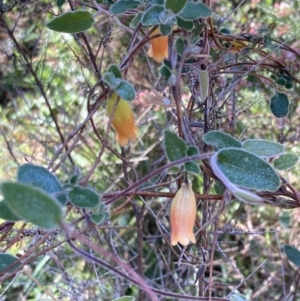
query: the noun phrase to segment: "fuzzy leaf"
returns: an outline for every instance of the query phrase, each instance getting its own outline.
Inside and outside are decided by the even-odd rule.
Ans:
[[[200,100],[203,101],[205,100],[208,94],[209,83],[209,79],[208,72],[205,70],[200,70],[199,73],[199,92]]]
[[[278,143],[266,140],[258,139],[250,139],[243,141],[242,148],[257,155],[261,157],[273,157],[280,154],[284,153],[284,149],[283,145]]]
[[[5,220],[12,221],[17,221],[22,220],[14,214],[8,207],[5,202],[6,201],[1,201],[0,204],[0,218]]]
[[[79,207],[89,208],[93,208],[98,205],[100,201],[99,196],[95,191],[89,188],[87,188],[79,186],[75,186],[69,193],[69,197],[71,202],[76,206]]]
[[[10,273],[18,269],[21,264],[21,263],[17,257],[10,254],[4,253],[0,253],[0,273],[7,272],[5,273]],[[10,268],[9,267],[14,264],[14,266]]]
[[[283,93],[276,93],[271,99],[270,104],[270,108],[272,112],[277,118],[281,118],[286,116],[288,114],[289,108],[289,101],[287,95]]]
[[[166,0],[166,5],[165,3],[166,8],[171,10],[174,14],[177,14],[182,11],[182,10],[185,6],[187,2],[187,0]]]
[[[164,6],[159,5],[155,5],[151,7],[144,13],[144,14],[141,20],[143,26],[147,27],[156,25],[160,24],[160,15],[164,10]]]
[[[283,247],[285,253],[288,259],[294,264],[299,267],[300,267],[300,251],[296,248],[292,246],[285,244]]]
[[[241,148],[242,144],[236,139],[232,137],[232,136],[220,131],[212,131],[203,135],[202,139],[206,144],[215,146],[218,149],[226,148],[228,147],[232,147]]]
[[[3,182],[1,185],[1,189],[5,199],[5,201],[11,211],[18,216],[27,221],[40,227],[47,229],[52,229],[58,227],[62,220],[62,210],[61,206],[57,200],[53,197],[42,190],[26,184],[21,183]]]
[[[47,28],[48,28],[54,31],[66,33],[76,33],[84,31],[90,28],[94,23],[95,22],[91,13],[87,11],[81,11],[67,12],[53,19],[48,23],[47,24]]]
[[[125,80],[121,80],[120,84],[115,88],[115,92],[123,99],[127,101],[131,101],[135,99],[136,95],[135,89],[134,88],[129,82]]]
[[[193,161],[189,161],[191,162],[186,162],[184,165],[186,171],[190,173],[195,174],[197,175],[201,173],[200,169],[198,164]]]
[[[187,147],[185,141],[181,138],[177,136],[178,135],[165,129],[164,134],[164,144],[166,152],[167,157],[170,162],[175,161],[184,157],[186,157],[186,153]]]
[[[215,164],[220,171],[230,182],[242,187],[251,189],[262,190],[275,191],[279,188],[280,184],[280,179],[279,177],[270,164],[265,161],[252,153],[241,149],[235,148],[224,148],[214,155],[211,160],[211,165],[214,168]]]
[[[287,170],[294,167],[298,162],[299,161],[299,157],[298,156],[294,154],[287,153],[282,155],[279,158],[274,161],[274,167],[279,170]]]
[[[60,183],[54,174],[49,171],[45,168],[41,166],[37,166],[33,164],[27,163],[22,165],[18,168],[17,177],[17,181],[33,185],[42,189],[50,194],[54,194],[62,192],[63,189]],[[66,195],[63,194],[57,197],[57,198],[62,205],[65,205],[67,201]]]
[[[212,13],[211,9],[203,3],[199,2],[193,3],[195,2],[187,2],[183,10],[180,12],[179,17],[180,17],[185,20],[197,20],[195,19],[210,17]]]
[[[140,2],[139,1],[129,0],[121,0],[119,1],[114,3],[110,8],[110,12],[113,14],[117,15],[122,14],[131,9],[135,9],[136,8],[140,5]]]

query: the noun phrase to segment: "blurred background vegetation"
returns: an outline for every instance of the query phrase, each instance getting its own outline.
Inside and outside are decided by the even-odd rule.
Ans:
[[[7,1],[3,0],[0,22],[0,180],[14,180],[18,165],[29,162],[49,168],[63,183],[77,173],[83,178],[88,175],[88,185],[104,196],[105,200],[167,162],[162,143],[163,129],[176,130],[176,106],[164,104],[164,98],[173,99],[167,84],[159,73],[160,66],[146,56],[148,45],[138,51],[126,73],[126,79],[134,85],[138,95],[133,105],[141,137],[122,150],[116,143],[114,131],[110,130],[107,142],[103,141],[108,123],[104,100],[92,118],[89,114],[101,93],[99,77],[112,63],[119,64],[125,55],[132,36],[129,26],[136,10],[118,17],[119,21],[105,14],[98,15],[92,28],[81,34],[63,34],[48,30],[45,25],[55,16],[71,9],[86,9],[94,13],[92,1],[68,1],[59,9],[54,1]],[[79,244],[88,253],[108,261],[126,274],[126,269],[101,252],[105,250],[122,261],[144,278],[150,287],[167,295],[158,294],[160,300],[202,300],[211,291],[213,297],[228,298],[235,292],[241,293],[240,300],[300,300],[298,269],[291,265],[282,252],[282,246],[285,242],[300,248],[299,237],[300,208],[284,209],[272,205],[252,206],[232,200],[221,213],[217,200],[199,200],[198,227],[211,220],[197,235],[198,244],[187,248],[186,253],[178,247],[173,249],[167,244],[169,228],[169,197],[163,197],[161,193],[175,193],[177,189],[176,181],[180,174],[165,172],[142,186],[138,190],[154,192],[127,195],[107,206],[111,217],[99,226],[95,226],[82,218],[84,211],[68,204],[66,217],[86,238],[100,247],[98,251]],[[252,0],[248,1],[210,1],[213,15],[211,19],[216,35],[226,31],[232,36],[249,36],[263,39],[262,50],[282,63],[293,77],[291,87],[279,86],[270,75],[281,76],[280,69],[276,67],[263,68],[264,57],[250,48],[235,52],[218,36],[222,49],[215,44],[211,33],[208,38],[209,56],[198,65],[207,68],[211,84],[207,101],[191,111],[189,121],[206,125],[201,127],[194,126],[189,129],[201,152],[210,151],[200,140],[204,132],[215,129],[222,130],[241,140],[248,138],[260,138],[282,143],[289,152],[300,155],[300,123],[299,88],[300,52],[299,1]],[[45,233],[30,225],[19,222],[9,227],[2,219],[0,250],[33,259],[18,275],[1,283],[0,300],[109,300],[126,295],[136,296],[136,300],[148,300],[149,296],[136,285],[107,268],[95,264],[69,248],[62,233]],[[278,119],[270,112],[269,103],[276,89],[287,94],[290,101],[290,109],[287,117]],[[213,179],[203,175],[193,177],[193,189],[198,194],[220,195]],[[299,191],[299,166],[280,174]],[[183,103],[187,106],[191,98],[190,78],[183,74]],[[173,35],[173,39],[187,34],[179,31]],[[249,72],[248,62],[256,67]],[[102,4],[107,8],[111,1]],[[174,292],[183,297],[171,296]],[[213,278],[209,279],[210,267]]]

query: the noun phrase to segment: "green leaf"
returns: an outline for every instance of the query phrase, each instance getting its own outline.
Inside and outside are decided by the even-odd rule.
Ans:
[[[185,20],[197,20],[195,19],[210,17],[212,13],[211,9],[207,6],[200,2],[195,2],[197,3],[191,2],[187,2],[186,5],[179,15],[179,17],[180,17]]]
[[[11,211],[7,206],[5,202],[6,201],[1,201],[0,204],[0,218],[5,220],[12,221],[17,221],[21,220],[21,219],[11,212]]]
[[[136,93],[134,88],[129,82],[125,80],[121,80],[120,84],[115,88],[115,91],[121,98],[125,100],[130,101],[134,100],[136,96]]]
[[[277,118],[281,118],[286,116],[288,114],[289,108],[289,101],[287,95],[283,93],[276,93],[271,99],[270,104],[270,108],[272,112]]]
[[[160,31],[162,36],[167,36],[171,33],[172,29],[172,26],[169,24],[161,24],[159,25]]]
[[[278,143],[266,140],[260,139],[250,139],[243,141],[242,148],[257,155],[261,157],[273,157],[280,154],[284,153],[284,149],[283,145]]]
[[[160,26],[161,24],[166,25],[175,25],[176,23],[176,18],[174,14],[171,10],[165,10],[159,14],[159,16]]]
[[[241,201],[247,204],[256,205],[260,205],[262,204],[264,199],[258,195],[247,190],[239,188],[235,186],[231,186],[229,185],[231,189],[230,189],[236,198]]]
[[[159,5],[155,5],[151,7],[143,14],[143,16],[141,20],[143,26],[147,27],[156,25],[160,24],[160,18],[159,20],[160,15],[164,10],[164,6]]]
[[[199,73],[199,96],[201,101],[204,101],[206,98],[208,94],[209,83],[209,79],[208,72],[205,70],[200,70]]]
[[[131,9],[133,9],[137,8],[140,4],[140,2],[139,1],[129,0],[121,0],[119,1],[114,3],[110,8],[110,12],[115,15],[122,14]]]
[[[182,18],[178,17],[177,18],[177,25],[181,28],[189,31],[193,29],[194,26],[192,21],[183,20]]]
[[[187,42],[185,39],[186,38],[180,37],[176,40],[175,44],[176,50],[179,55],[182,55],[186,46]]]
[[[57,200],[53,197],[42,190],[26,184],[21,183],[3,182],[1,185],[1,189],[5,199],[5,201],[11,211],[18,216],[27,221],[40,227],[47,229],[52,229],[58,227],[62,220],[63,215],[61,206]]]
[[[296,248],[290,245],[285,244],[283,247],[285,253],[288,259],[294,264],[299,267],[300,267],[300,251]]]
[[[121,79],[116,77],[114,73],[112,72],[106,72],[103,77],[104,82],[111,88],[114,89],[118,86],[120,85],[121,81]]]
[[[294,167],[298,162],[299,161],[299,157],[298,156],[294,154],[287,153],[282,155],[278,158],[279,159],[274,160],[274,167],[279,170],[287,170]]]
[[[291,219],[290,214],[290,212],[288,211],[281,211],[279,215],[279,219],[280,225],[283,229],[288,229],[290,226]]]
[[[198,164],[193,161],[189,161],[191,162],[186,162],[184,165],[186,171],[190,173],[195,174],[197,175],[201,173],[201,171]]]
[[[165,3],[166,8],[171,10],[173,13],[177,14],[182,11],[182,10],[185,6],[187,2],[187,0],[166,0],[166,5]]]
[[[62,6],[65,2],[65,0],[57,0],[56,2],[58,7],[62,7]]]
[[[228,147],[232,147],[241,148],[242,146],[241,142],[229,135],[221,131],[212,131],[203,135],[202,139],[206,144],[215,146],[218,149],[226,148]]]
[[[230,296],[230,301],[245,301],[247,300],[245,296],[241,294],[237,294],[235,293]]]
[[[230,182],[245,188],[260,190],[275,191],[280,187],[280,179],[279,177],[270,164],[252,153],[238,148],[225,148],[216,153],[211,159],[211,164],[215,173],[221,172]]]
[[[48,23],[47,24],[47,28],[48,28],[54,31],[66,33],[76,33],[84,31],[90,28],[94,23],[95,22],[91,13],[87,11],[74,11],[70,12],[67,12],[53,19]]]
[[[76,206],[79,207],[89,208],[93,208],[98,205],[100,201],[99,196],[95,191],[89,188],[87,188],[79,186],[75,186],[69,193],[69,197],[71,202]]]
[[[28,163],[22,165],[18,168],[17,177],[17,181],[33,185],[42,189],[50,194],[56,194],[61,193],[63,189],[60,183],[54,174],[50,172],[45,168],[41,166],[38,166]],[[57,197],[57,198],[62,205],[65,205],[67,201],[66,195],[64,194]]]
[[[92,222],[99,225],[100,224],[106,219],[110,216],[109,215],[107,212],[101,212],[103,213],[95,214],[91,214],[91,216],[90,217]]]
[[[155,5],[157,4],[158,5],[164,5],[164,0],[146,0],[147,2]]]
[[[168,80],[169,78],[172,74],[172,73],[169,67],[165,65],[163,65],[160,69],[160,73],[165,80]]]
[[[21,263],[17,257],[10,254],[4,253],[0,253],[0,273],[6,272],[4,273],[10,273],[18,269],[21,265]],[[9,268],[9,267],[13,265],[13,267]]]
[[[142,13],[139,13],[135,15],[135,16],[131,21],[129,26],[131,27],[129,28],[136,28],[139,23],[140,22],[142,17]]]
[[[188,156],[194,156],[199,154],[200,153],[198,147],[194,146],[188,146],[187,153]]]
[[[185,141],[172,132],[165,129],[164,134],[164,144],[166,152],[167,157],[170,162],[175,161],[182,158],[187,156],[186,155],[187,147]]]
[[[113,73],[116,79],[117,78],[122,78],[122,74],[121,71],[117,65],[113,64],[109,66],[108,71],[109,72]]]
[[[131,296],[125,296],[111,300],[114,301],[135,301],[135,297]]]

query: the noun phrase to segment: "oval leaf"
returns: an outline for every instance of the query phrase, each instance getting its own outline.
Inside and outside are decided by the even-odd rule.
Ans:
[[[198,164],[197,164],[193,161],[189,162],[186,162],[184,165],[186,171],[190,173],[195,174],[197,175],[201,173],[200,169]]]
[[[221,131],[212,131],[203,135],[202,139],[206,144],[215,146],[218,149],[226,148],[228,147],[232,147],[241,148],[242,146],[241,142],[229,135]]]
[[[265,161],[252,153],[241,149],[233,148],[226,148],[221,150],[217,153],[211,158],[211,163],[213,170],[215,163],[220,171],[230,182],[245,188],[260,190],[276,191],[280,185],[280,179],[279,177],[270,164]]]
[[[166,0],[166,5],[165,3],[166,8],[171,10],[173,13],[178,14],[185,6],[187,2],[187,0]]]
[[[116,77],[116,75],[111,71],[107,72],[106,72],[103,77],[104,82],[111,88],[114,89],[119,85],[120,85],[120,84],[122,80],[120,78]],[[113,71],[116,72],[116,70]]]
[[[231,190],[235,197],[239,200],[247,204],[256,205],[260,205],[263,203],[264,199],[256,194],[253,193],[249,191],[239,188],[235,186],[235,188]]]
[[[167,36],[171,33],[172,29],[172,26],[169,24],[160,24],[159,26],[161,35],[163,36]]]
[[[57,2],[56,2],[58,7],[61,7],[65,2],[65,0],[57,0]]]
[[[111,300],[114,301],[135,301],[135,297],[131,296],[125,296]]]
[[[17,257],[10,254],[4,253],[0,253],[0,273],[1,273],[5,272],[10,273],[18,269],[21,264],[18,258]],[[11,265],[11,269],[10,267]]]
[[[283,145],[278,143],[266,140],[258,139],[249,139],[242,142],[243,149],[244,149],[257,155],[261,157],[273,157],[277,155],[284,153],[284,149]]]
[[[211,16],[212,12],[210,8],[202,3],[200,2],[195,3],[193,2],[187,2],[186,5],[179,15],[182,19],[187,20],[193,20],[201,18],[205,18]]]
[[[135,89],[134,88],[129,82],[125,80],[121,80],[120,84],[115,88],[115,92],[123,99],[127,101],[131,101],[135,99],[136,95]]]
[[[136,28],[140,21],[142,17],[142,13],[137,13],[139,14],[136,14],[134,18],[132,20],[129,26],[131,28]]]
[[[286,244],[283,247],[285,253],[288,259],[294,264],[299,267],[300,267],[300,251],[294,247]]]
[[[175,161],[184,157],[186,157],[186,153],[187,147],[185,141],[174,133],[170,131],[166,130],[164,132],[164,144],[166,152],[167,157],[170,162]]]
[[[47,24],[47,28],[48,28],[54,31],[66,33],[75,33],[84,31],[88,29],[94,24],[94,20],[92,15],[90,12],[86,11],[73,11],[71,12],[67,12],[57,17],[52,20]]]
[[[282,155],[277,159],[274,162],[274,167],[279,170],[287,170],[293,167],[298,163],[299,159],[299,158],[297,155],[288,153]]]
[[[47,229],[52,229],[58,227],[62,220],[62,209],[59,203],[55,198],[39,189],[29,185],[21,183],[3,182],[1,185],[1,189],[5,199],[5,201],[11,211],[18,216],[27,221],[40,227]]]
[[[247,300],[245,296],[241,294],[237,294],[235,293],[230,296],[230,301],[245,301]]]
[[[277,118],[281,118],[286,116],[288,114],[289,108],[289,101],[287,95],[283,93],[276,93],[271,99],[270,104],[270,108],[272,112]]]
[[[62,187],[60,183],[54,174],[48,171],[46,168],[28,163],[22,165],[18,168],[17,177],[17,181],[33,185],[38,187],[50,194],[56,194],[62,192]],[[66,195],[63,194],[57,197],[57,198],[62,205],[65,205],[67,201]]]
[[[160,14],[164,11],[164,7],[160,5],[156,5],[151,7],[144,13],[144,14],[141,20],[143,26],[149,27],[150,26],[158,25],[160,22]]]
[[[160,73],[165,80],[168,80],[172,74],[172,71],[170,69],[167,65],[163,65],[160,69]]]
[[[21,219],[11,212],[11,211],[7,206],[5,202],[6,201],[2,201],[1,203],[0,201],[0,218],[5,220],[12,221],[17,221],[21,220]]]
[[[100,201],[98,194],[93,190],[89,188],[85,188],[80,186],[75,186],[69,193],[69,197],[71,202],[76,206],[79,207],[92,208],[98,205]]]
[[[189,31],[193,29],[194,26],[192,21],[183,20],[182,18],[177,17],[177,25],[181,28]]]
[[[113,64],[109,66],[108,71],[109,72],[113,73],[116,79],[117,78],[122,78],[122,74],[118,66],[114,64]]]
[[[131,9],[133,9],[137,8],[140,4],[140,2],[139,1],[129,0],[121,0],[119,1],[114,3],[110,8],[110,12],[116,15],[125,13],[127,11]]]
[[[188,156],[194,156],[200,154],[198,147],[194,146],[188,146],[187,153]]]
[[[209,79],[208,72],[205,70],[200,70],[199,73],[199,92],[200,100],[203,101],[205,100],[208,94],[209,83]]]

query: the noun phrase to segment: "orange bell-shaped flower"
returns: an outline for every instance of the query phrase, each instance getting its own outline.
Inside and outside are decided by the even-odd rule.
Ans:
[[[151,46],[147,53],[148,56],[152,58],[157,62],[160,63],[166,58],[168,58],[168,36],[161,36],[151,40]],[[159,34],[160,32],[159,28],[158,28],[153,31],[150,36],[153,36]]]
[[[107,110],[108,116],[111,116],[112,112],[115,114],[112,117],[112,124],[116,132],[116,138],[120,145],[124,146],[131,140],[133,141],[137,139],[138,135],[138,130],[135,126],[134,114],[129,103],[123,99],[122,99],[114,92],[107,101]],[[115,110],[115,108],[117,102],[117,106]]]
[[[193,230],[196,218],[196,213],[197,209],[195,195],[191,187],[191,185],[183,183],[180,188],[177,192],[172,202],[171,207],[170,213],[171,235],[171,244],[175,246],[178,242],[184,246],[188,246],[189,242],[196,243],[196,239]]]

